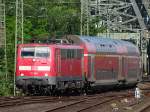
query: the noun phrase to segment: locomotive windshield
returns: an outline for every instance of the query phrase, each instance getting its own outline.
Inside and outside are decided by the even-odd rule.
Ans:
[[[35,58],[48,58],[50,54],[50,52],[49,47],[25,47],[21,48],[21,56],[25,58],[31,57],[32,59],[32,57]]]

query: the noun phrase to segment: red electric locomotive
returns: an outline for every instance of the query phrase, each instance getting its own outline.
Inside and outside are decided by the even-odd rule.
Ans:
[[[94,86],[111,85],[109,86],[116,85],[127,85],[136,84],[141,78],[141,71],[140,54],[138,48],[130,42],[119,40],[107,38],[94,37],[84,36],[71,36],[73,35],[64,37],[71,43],[70,45],[66,44],[28,44],[18,45],[17,65],[16,72],[16,83],[17,87],[22,88],[26,91],[32,88],[41,88],[39,90],[44,87],[48,91],[52,91],[56,89],[77,88],[82,88],[90,86],[92,87]]]
[[[70,88],[82,88],[83,86],[83,48],[79,46],[75,45],[68,45],[46,44],[20,44],[22,45],[18,45],[17,65],[16,72],[16,83],[17,87],[22,88],[26,91],[30,91],[34,88],[38,89],[47,88],[51,90],[55,88],[59,89]]]

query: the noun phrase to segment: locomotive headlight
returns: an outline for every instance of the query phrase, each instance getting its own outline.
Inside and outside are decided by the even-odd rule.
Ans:
[[[48,75],[46,72],[45,74],[46,78]]]
[[[31,61],[35,62],[37,60],[34,59]]]
[[[23,72],[22,74],[21,72],[21,76],[24,76]]]

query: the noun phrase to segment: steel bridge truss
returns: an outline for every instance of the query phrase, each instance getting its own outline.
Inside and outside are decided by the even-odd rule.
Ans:
[[[102,26],[106,27],[106,32],[103,33],[107,33],[131,33],[139,33],[141,34],[140,41],[140,47],[142,54],[142,59],[144,64],[144,68],[146,72],[147,54],[146,55],[147,50],[147,41],[148,37],[150,37],[149,33],[150,29],[150,19],[149,15],[150,7],[150,0],[81,0],[81,35],[89,35],[90,25],[89,23],[95,18],[97,18],[99,19],[95,25],[96,28],[100,28]]]
[[[106,26],[110,33],[111,32],[134,32],[145,31],[147,30],[147,26],[146,23],[150,20],[146,21],[145,20],[146,17],[144,18],[140,11],[141,11],[141,6],[143,6],[142,4],[138,5],[139,3],[135,0],[81,0],[81,7],[82,27],[81,32],[84,34],[88,34],[89,30],[89,24],[88,24],[90,20],[95,17],[100,17],[100,24],[99,26],[103,25]]]

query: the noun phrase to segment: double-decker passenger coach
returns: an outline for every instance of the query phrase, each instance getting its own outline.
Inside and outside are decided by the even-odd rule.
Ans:
[[[87,80],[88,84],[95,86],[101,86],[106,85],[110,86],[117,85],[125,85],[129,86],[130,85],[134,85],[141,80],[141,69],[142,71],[141,64],[140,53],[138,47],[130,42],[117,39],[105,38],[101,37],[85,36],[81,36],[72,35],[64,37],[73,43],[77,44],[83,47],[84,51],[84,71],[85,79]]]

